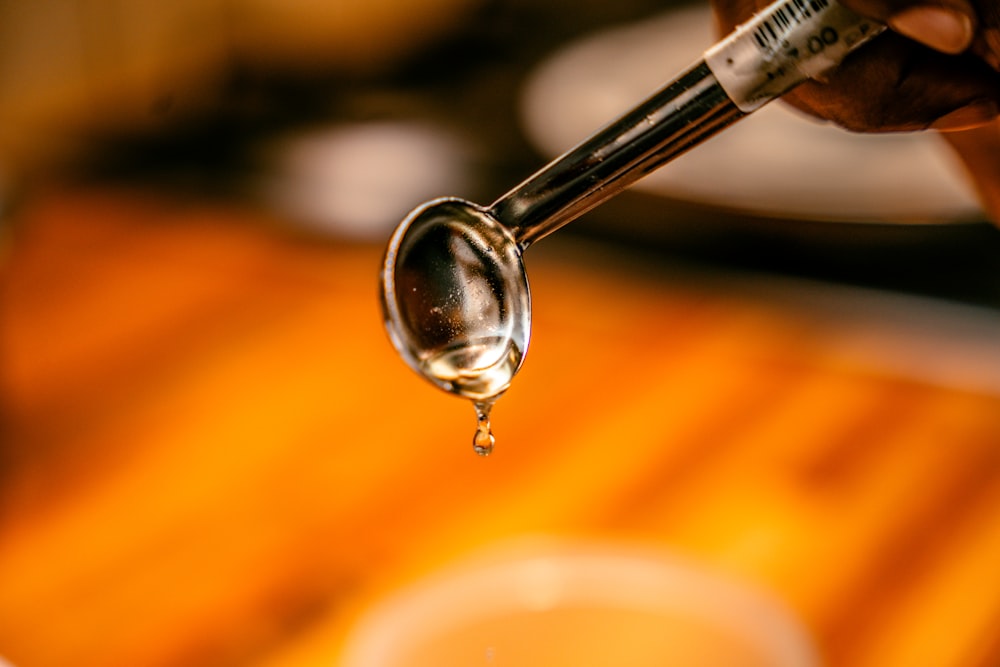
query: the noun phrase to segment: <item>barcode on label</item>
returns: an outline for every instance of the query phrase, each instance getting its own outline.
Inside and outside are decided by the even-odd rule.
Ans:
[[[793,26],[801,24],[830,6],[830,0],[788,0],[771,12],[754,31],[753,36],[759,47],[766,51],[774,51],[782,42],[784,37]]]

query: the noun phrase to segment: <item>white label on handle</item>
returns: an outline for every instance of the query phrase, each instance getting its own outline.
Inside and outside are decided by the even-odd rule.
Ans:
[[[778,0],[743,24],[723,40],[709,49],[704,56],[704,60],[732,101],[744,112],[752,112],[767,102],[779,97],[804,80],[819,75],[840,63],[849,52],[885,29],[882,24],[862,17],[833,0]]]

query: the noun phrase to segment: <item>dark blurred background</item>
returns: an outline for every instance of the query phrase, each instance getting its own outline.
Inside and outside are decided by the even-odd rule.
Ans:
[[[49,2],[0,4],[0,166],[6,208],[16,203],[19,191],[50,178],[137,182],[262,202],[324,234],[351,233],[383,238],[395,218],[419,201],[444,193],[489,203],[551,157],[527,135],[521,101],[533,71],[574,40],[692,6],[669,0],[626,0],[612,4],[514,0],[443,0],[317,3],[225,2]],[[999,236],[963,201],[950,218],[937,212],[922,221],[909,215],[853,219],[847,224],[837,216],[781,214],[780,208],[754,211],[727,200],[725,182],[712,202],[647,192],[627,194],[574,225],[570,231],[624,244],[656,245],[663,256],[896,289],[993,305],[1000,295],[994,260]],[[361,188],[385,204],[358,219],[329,223],[342,214],[335,191],[344,172],[353,173],[348,189]],[[653,62],[622,60],[631,68],[649,70],[649,81],[664,80],[676,72]],[[552,113],[568,113],[590,99],[583,97]]]

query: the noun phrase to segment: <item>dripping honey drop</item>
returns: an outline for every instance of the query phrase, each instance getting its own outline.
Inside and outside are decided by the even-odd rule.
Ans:
[[[475,406],[477,418],[477,427],[473,439],[473,447],[476,453],[482,456],[489,456],[492,452],[496,441],[491,429],[490,414],[492,407],[492,402],[475,402]]]

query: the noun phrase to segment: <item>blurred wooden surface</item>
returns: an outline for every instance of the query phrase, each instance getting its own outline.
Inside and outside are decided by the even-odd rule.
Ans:
[[[69,191],[41,194],[25,202],[4,245],[0,323],[2,434],[0,466],[0,653],[19,667],[330,666],[355,615],[378,596],[479,546],[523,534],[570,535],[662,545],[778,593],[805,621],[829,666],[983,667],[1000,663],[1000,400],[996,393],[897,372],[879,356],[907,346],[905,337],[859,348],[857,323],[808,307],[827,296],[821,288],[801,301],[728,288],[725,277],[707,281],[552,240],[528,257],[535,299],[535,333],[525,369],[494,412],[497,451],[486,460],[471,453],[472,408],[422,383],[394,354],[382,333],[374,285],[381,247],[307,240],[241,209],[134,193]]]

